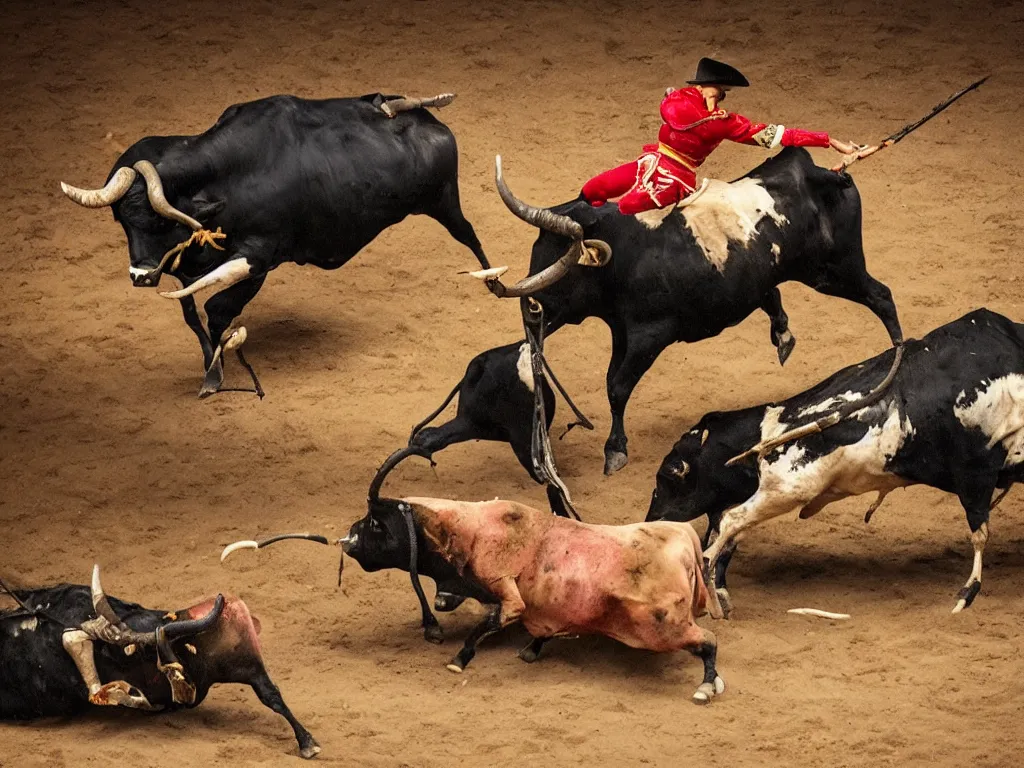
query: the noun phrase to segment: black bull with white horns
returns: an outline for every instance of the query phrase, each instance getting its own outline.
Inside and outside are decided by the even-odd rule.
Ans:
[[[248,333],[235,322],[247,303],[257,294],[269,272],[287,261],[330,269],[341,267],[381,232],[412,214],[426,214],[441,223],[456,240],[470,248],[484,269],[489,265],[473,228],[461,211],[458,183],[458,152],[452,131],[422,107],[447,105],[454,97],[448,93],[428,100],[376,95],[309,101],[291,96],[276,96],[229,107],[209,130],[197,136],[151,136],[136,142],[117,160],[103,189],[85,190],[61,183],[65,195],[86,208],[110,207],[128,239],[131,278],[134,286],[155,287],[165,274],[178,279],[183,288],[161,294],[180,301],[185,320],[201,342],[206,372],[200,398],[223,389],[223,352],[233,349],[252,376],[256,392],[262,396],[261,385],[240,351]],[[212,291],[200,311],[194,295],[201,290]]]
[[[531,252],[530,276],[507,288],[498,281],[504,267],[475,273],[500,297],[528,297],[544,308],[547,334],[596,316],[611,328],[612,352],[607,372],[607,391],[613,423],[605,447],[605,472],[610,475],[628,462],[624,414],[631,392],[664,348],[675,342],[694,342],[717,335],[760,308],[771,318],[771,338],[783,364],[795,344],[777,285],[797,280],[823,294],[844,298],[869,308],[883,323],[894,345],[902,343],[901,327],[890,290],[867,272],[862,244],[860,196],[850,176],[816,166],[805,149],[789,147],[733,183],[706,181],[699,191],[673,209],[623,216],[613,203],[596,208],[579,199],[544,210],[519,201],[504,183],[499,156],[495,178],[502,199],[513,214],[541,230]]]
[[[221,595],[180,611],[152,610],[105,595],[96,565],[91,586],[67,584],[35,589],[12,589],[0,582],[0,594],[14,599],[16,608],[0,611],[0,721],[71,715],[93,706],[119,706],[148,711],[167,711],[198,706],[215,683],[249,684],[263,704],[287,719],[294,731],[302,757],[312,758],[321,751],[316,741],[290,711],[264,667],[260,652],[259,623],[241,599]]]
[[[444,635],[442,628],[431,610],[420,582],[420,575],[432,579],[436,585],[434,609],[442,612],[455,611],[468,597],[489,605],[500,602],[494,595],[471,580],[464,578],[460,571],[429,543],[406,506],[395,499],[380,498],[380,491],[387,476],[397,465],[410,456],[424,456],[419,446],[408,446],[392,453],[379,468],[370,485],[367,498],[367,514],[352,525],[347,535],[337,541],[342,549],[337,582],[341,584],[345,555],[355,559],[366,572],[396,569],[408,572],[419,603],[425,639],[434,643],[443,643]],[[307,533],[275,535],[266,539],[237,541],[225,547],[221,556],[222,562],[235,551],[242,549],[259,549],[280,541],[294,539],[311,541],[326,545],[330,543],[326,537]]]

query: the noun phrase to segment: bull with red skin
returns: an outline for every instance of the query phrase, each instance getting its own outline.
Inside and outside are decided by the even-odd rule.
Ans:
[[[476,653],[476,647],[483,638],[520,621],[535,639],[519,653],[524,662],[536,661],[544,643],[553,638],[592,634],[604,635],[636,648],[663,652],[687,649],[704,662],[704,679],[692,698],[698,703],[707,703],[725,687],[715,668],[717,648],[716,637],[696,624],[696,618],[704,614],[708,596],[700,571],[702,556],[698,535],[688,523],[659,522],[617,526],[592,525],[563,518],[511,501],[469,502],[415,497],[399,500],[378,498],[379,474],[370,493],[368,515],[354,524],[342,542],[344,550],[368,570],[392,567],[410,571],[417,579],[417,565],[438,560],[486,598],[482,602],[492,605],[487,616],[468,636],[463,647],[447,667],[461,673]],[[417,551],[409,558],[413,541]]]
[[[231,683],[250,685],[262,703],[287,719],[295,734],[302,757],[311,758],[321,751],[315,739],[291,713],[263,665],[259,636],[260,624],[241,599],[229,596],[206,600],[180,611],[153,610],[112,597],[103,597],[114,621],[106,623],[94,598],[95,590],[87,585],[63,584],[52,587],[10,591],[19,606],[0,613],[0,720],[21,720],[77,714],[94,705],[121,705],[139,709],[168,711],[198,706],[214,684]],[[89,678],[101,685],[90,691]],[[175,627],[187,627],[184,633],[175,633]]]

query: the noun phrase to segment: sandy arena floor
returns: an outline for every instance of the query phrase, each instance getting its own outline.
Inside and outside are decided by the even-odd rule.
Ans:
[[[1019,162],[1024,74],[1024,7],[1015,2],[848,2],[837,6],[766,2],[316,2],[58,3],[40,0],[5,14],[0,125],[0,275],[0,573],[28,584],[86,580],[93,561],[103,563],[109,591],[157,607],[177,607],[219,590],[241,595],[262,620],[266,662],[290,706],[323,745],[322,763],[351,766],[692,765],[1018,765],[1024,690],[1021,619],[1024,608],[1024,496],[1013,492],[994,515],[982,596],[961,616],[948,614],[971,565],[967,524],[955,499],[927,489],[894,493],[867,528],[861,518],[871,496],[843,503],[808,521],[782,520],[753,534],[733,567],[734,618],[715,624],[727,694],[706,709],[689,704],[701,665],[686,653],[659,657],[595,639],[553,644],[543,662],[527,667],[513,656],[526,637],[518,630],[486,646],[461,678],[443,667],[481,611],[475,604],[442,619],[450,640],[441,648],[424,643],[406,574],[365,574],[350,561],[343,591],[333,586],[337,552],[294,543],[218,564],[221,545],[238,538],[300,528],[337,535],[361,514],[373,470],[444,397],[475,353],[521,337],[515,302],[500,303],[458,272],[476,262],[433,221],[415,217],[388,231],[339,272],[287,266],[274,273],[246,313],[249,358],[261,373],[268,398],[229,393],[198,402],[202,356],[175,303],[130,286],[125,236],[106,211],[87,211],[62,198],[58,181],[98,186],[120,150],[146,134],[201,132],[230,104],[282,92],[319,97],[386,91],[460,94],[441,114],[460,142],[463,204],[492,260],[524,275],[533,233],[504,209],[493,188],[493,155],[503,153],[511,188],[528,201],[549,205],[572,198],[589,175],[630,158],[656,133],[661,91],[686,79],[700,55],[715,55],[740,67],[757,86],[731,95],[729,107],[748,115],[874,142],[988,71],[993,80],[897,147],[857,166],[869,270],[893,289],[907,335],[917,336],[980,305],[1024,320],[1019,239],[1024,178]],[[626,417],[632,462],[611,479],[602,476],[602,446],[610,423],[603,386],[610,334],[597,320],[558,332],[548,343],[552,364],[599,429],[556,443],[558,459],[588,521],[619,523],[644,518],[657,465],[680,433],[704,413],[785,396],[885,347],[885,331],[865,309],[788,284],[782,292],[799,345],[783,371],[761,314],[711,341],[669,349],[639,386]],[[167,717],[106,710],[75,721],[0,726],[0,766],[283,765],[299,760],[290,729],[246,688],[216,688],[201,709]],[[424,463],[408,462],[389,479],[395,492],[477,499],[505,496],[544,505],[544,498],[503,445],[478,443],[441,453],[436,477]],[[759,149],[727,145],[704,167],[709,175],[730,179],[761,161]],[[837,624],[785,614],[798,605],[850,612],[853,620]],[[232,361],[229,380],[246,381]]]

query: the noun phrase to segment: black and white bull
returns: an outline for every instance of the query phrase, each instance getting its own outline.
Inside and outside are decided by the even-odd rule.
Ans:
[[[954,613],[970,605],[980,591],[983,551],[987,541],[990,510],[1014,482],[1024,480],[1024,326],[983,308],[936,329],[919,340],[907,341],[899,369],[892,376],[894,349],[844,369],[809,390],[784,401],[731,412],[708,414],[676,443],[659,470],[648,519],[690,520],[707,513],[711,546],[705,550],[708,577],[719,588],[710,608],[720,617],[730,602],[722,571],[736,544],[750,527],[797,509],[805,519],[835,500],[872,491],[879,493],[865,517],[867,521],[889,491],[918,483],[956,494],[966,513],[975,558],[970,576],[958,595]],[[892,380],[886,387],[879,385],[888,370]],[[833,425],[836,408],[847,416]],[[741,456],[757,454],[756,463]]]
[[[841,297],[863,305],[881,319],[894,345],[903,338],[890,290],[867,273],[862,245],[860,196],[851,178],[816,166],[805,149],[788,148],[731,184],[712,180],[677,208],[630,216],[620,214],[613,203],[596,209],[580,199],[548,209],[534,208],[515,198],[501,179],[500,157],[496,181],[503,200],[513,213],[541,230],[531,254],[530,276],[507,288],[497,281],[504,268],[477,273],[498,296],[531,296],[543,305],[550,333],[567,324],[579,324],[589,317],[601,318],[611,329],[612,351],[606,382],[613,423],[605,447],[605,473],[613,473],[628,462],[623,413],[633,389],[664,348],[675,342],[693,342],[715,336],[760,308],[771,318],[771,336],[783,364],[795,344],[777,285],[797,280],[824,294]],[[607,267],[588,267],[608,261]]]
[[[96,568],[91,586],[67,584],[42,589],[14,589],[9,592],[20,606],[0,613],[0,720],[19,720],[75,714],[93,705],[120,706],[150,711],[197,707],[215,683],[249,684],[262,703],[287,719],[294,731],[302,757],[311,758],[321,752],[316,740],[291,713],[268,674],[261,659],[258,622],[241,599],[219,596],[178,612],[152,610],[105,595]]]
[[[92,208],[111,206],[128,239],[131,278],[135,286],[156,286],[164,273],[179,279],[184,288],[161,294],[180,301],[185,320],[202,345],[206,375],[199,396],[214,394],[223,384],[222,352],[235,348],[243,365],[252,372],[240,351],[247,332],[234,324],[246,304],[256,295],[270,271],[286,262],[332,269],[342,266],[385,229],[413,214],[426,214],[441,223],[456,240],[470,248],[483,267],[489,266],[476,234],[461,211],[458,184],[458,152],[452,131],[422,107],[449,104],[450,94],[423,101],[375,94],[356,98],[314,100],[277,96],[231,106],[212,127],[198,136],[150,136],[135,143],[116,161],[103,190],[83,190],[62,183],[63,192],[78,204]],[[205,289],[213,291],[200,310],[192,294]],[[263,393],[253,373],[257,393]]]

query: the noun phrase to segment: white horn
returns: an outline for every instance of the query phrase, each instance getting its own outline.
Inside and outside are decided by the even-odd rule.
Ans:
[[[839,620],[846,620],[851,618],[850,614],[840,613],[836,613],[810,608],[796,608],[787,610],[788,613],[793,614],[811,616],[821,618]]]
[[[88,208],[99,208],[111,205],[119,200],[130,188],[136,177],[136,172],[133,168],[121,167],[115,173],[106,186],[100,189],[83,189],[61,182],[62,192],[75,203]]]
[[[226,262],[187,287],[173,292],[161,292],[161,296],[173,299],[179,299],[190,296],[199,291],[207,288],[216,286],[221,291],[249,277],[251,273],[251,267],[247,259],[241,258]]]
[[[225,547],[221,554],[220,561],[224,562],[229,555],[238,550],[245,549],[258,549],[258,543],[253,540],[243,540],[231,544]]]

